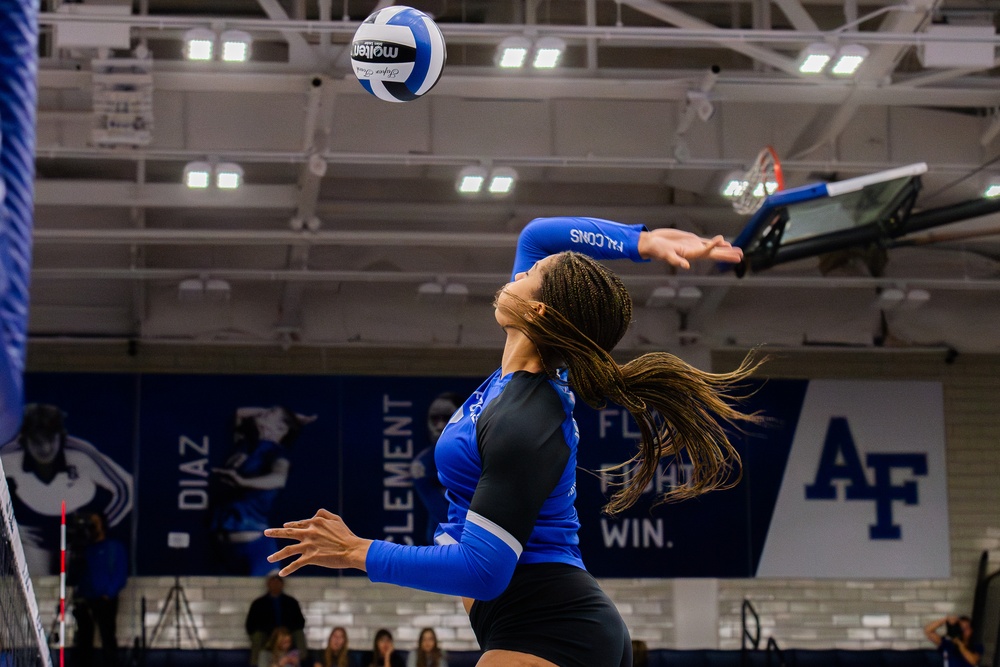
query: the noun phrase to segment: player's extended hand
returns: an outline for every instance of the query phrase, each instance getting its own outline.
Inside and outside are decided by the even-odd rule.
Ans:
[[[639,255],[645,259],[657,259],[679,268],[690,269],[690,260],[707,259],[720,262],[736,263],[742,260],[743,254],[742,249],[733,246],[721,236],[716,236],[710,239],[704,238],[690,232],[669,228],[660,228],[641,233],[638,246]]]
[[[269,562],[273,563],[295,556],[299,557],[279,572],[279,576],[286,576],[309,564],[336,569],[353,568],[364,570],[368,549],[372,541],[360,538],[353,534],[340,517],[324,509],[320,509],[312,518],[301,521],[286,522],[282,528],[272,528],[264,531],[265,535],[272,538],[293,540],[297,543],[286,546],[267,558]]]

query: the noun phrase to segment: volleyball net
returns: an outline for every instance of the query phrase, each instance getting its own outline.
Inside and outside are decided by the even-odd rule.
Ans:
[[[0,481],[0,539],[0,665],[7,667],[51,667],[51,660],[32,585],[27,569],[13,514],[8,487],[5,479]],[[4,470],[0,463],[0,474]]]
[[[23,409],[23,390],[33,215],[34,158],[37,75],[37,8],[35,0],[0,0],[0,445],[17,436]],[[4,667],[51,667],[51,659],[13,513],[9,489],[0,464],[0,632],[0,664]]]

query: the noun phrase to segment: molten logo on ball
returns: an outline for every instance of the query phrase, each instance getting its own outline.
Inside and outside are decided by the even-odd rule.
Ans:
[[[438,81],[447,57],[443,36],[439,28],[426,14],[408,7],[392,6],[375,12],[362,23],[355,34],[351,47],[352,66],[362,86],[370,93],[383,100],[397,102],[414,100],[429,91]]]
[[[352,50],[351,55],[352,59],[365,62],[386,62],[393,63],[399,61],[401,48],[412,52],[408,54],[404,54],[403,59],[413,61],[416,49],[409,49],[395,45],[386,45],[379,41],[368,40],[361,42],[357,41],[352,44]]]

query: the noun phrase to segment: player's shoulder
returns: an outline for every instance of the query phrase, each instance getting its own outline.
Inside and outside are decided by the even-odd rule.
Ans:
[[[499,438],[513,442],[525,442],[531,439],[531,433],[544,433],[556,427],[566,419],[566,412],[561,398],[545,373],[532,373],[525,371],[518,371],[513,374],[499,395],[485,409],[477,425],[477,430],[481,435],[488,431],[491,438]]]
[[[512,375],[497,400],[499,407],[511,406],[519,410],[528,409],[534,412],[542,411],[547,412],[556,411],[562,413],[562,401],[548,374],[543,372],[516,371]]]

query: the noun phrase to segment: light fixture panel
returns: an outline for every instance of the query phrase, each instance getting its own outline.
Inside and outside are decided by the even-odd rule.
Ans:
[[[500,61],[500,68],[518,68],[522,67],[527,55],[527,50],[522,48],[507,48],[504,51]]]
[[[488,174],[484,166],[477,165],[473,165],[463,168],[458,174],[455,187],[460,194],[467,195],[471,195],[478,194],[482,189],[487,179]]]
[[[722,192],[723,196],[728,197],[737,197],[741,195],[749,185],[746,180],[738,179],[730,179],[725,185]]]
[[[467,194],[478,193],[482,188],[484,177],[477,175],[469,175],[462,178],[458,189],[460,193]]]
[[[490,176],[488,191],[490,194],[503,196],[510,193],[513,189],[517,178],[517,174],[515,170],[509,167],[498,167],[493,170]]]
[[[243,31],[237,30],[230,30],[222,33],[221,37],[222,45],[222,51],[221,56],[223,61],[228,62],[244,62],[249,59],[250,45],[252,40],[250,34]]]
[[[223,42],[222,59],[226,62],[245,62],[248,58],[248,45],[240,42]]]
[[[550,69],[554,68],[559,64],[566,47],[565,41],[557,37],[544,37],[535,42],[534,49],[533,67],[536,69]]]
[[[842,47],[838,52],[836,60],[831,70],[832,74],[838,76],[853,76],[870,53],[865,46],[854,44],[849,44]]]
[[[206,162],[192,162],[185,165],[183,176],[183,182],[188,188],[195,189],[205,189],[210,185],[211,177],[211,165]]]
[[[231,190],[237,189],[242,185],[243,179],[243,170],[239,165],[232,163],[220,163],[216,168],[216,187],[220,189]]]
[[[493,177],[491,180],[488,190],[491,194],[506,194],[511,191],[513,184],[513,179],[509,177]]]
[[[196,61],[207,61],[212,60],[214,53],[214,47],[216,39],[216,34],[211,30],[204,28],[193,28],[185,33],[184,51],[186,59]]]
[[[514,69],[523,67],[526,61],[532,45],[530,40],[522,36],[512,36],[504,39],[498,47],[495,59],[498,67],[506,69]]]
[[[823,72],[836,53],[834,48],[830,45],[823,42],[817,42],[809,45],[800,53],[798,61],[799,65],[798,69],[800,73],[807,74],[819,74]]]

